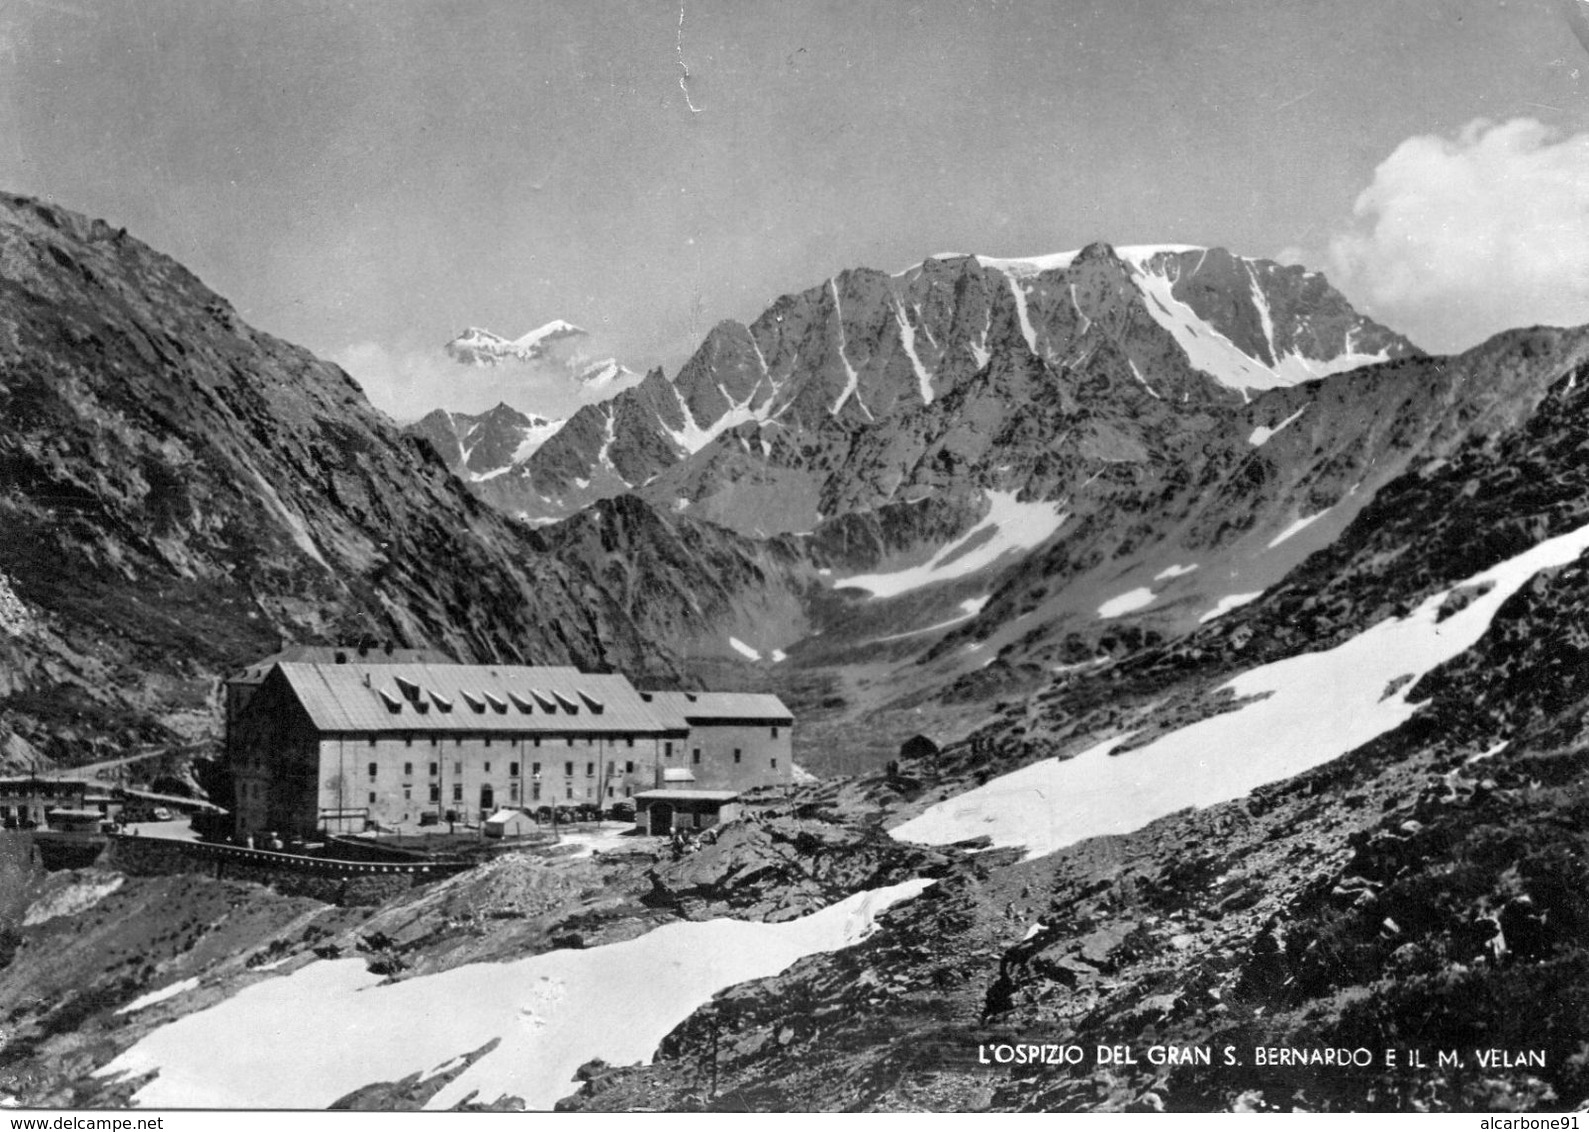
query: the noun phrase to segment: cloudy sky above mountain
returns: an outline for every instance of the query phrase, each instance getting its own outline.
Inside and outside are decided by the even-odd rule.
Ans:
[[[588,327],[632,368],[677,367],[718,318],[752,318],[777,295],[861,264],[892,270],[944,249],[1022,256],[1107,240],[1222,244],[1244,254],[1298,259],[1330,273],[1356,302],[1432,350],[1462,348],[1512,323],[1588,321],[1589,54],[1574,33],[1575,0],[1197,0],[790,2],[469,3],[165,0],[118,4],[55,0],[7,5],[0,20],[0,184],[107,218],[184,261],[258,325],[344,362],[389,412],[429,403],[476,410],[504,394],[504,372],[446,365],[439,347],[470,324],[513,337],[556,317]]]

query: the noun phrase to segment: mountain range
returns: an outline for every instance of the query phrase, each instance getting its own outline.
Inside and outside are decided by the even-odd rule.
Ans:
[[[835,510],[879,505],[920,486],[894,468],[857,470],[887,476],[859,497],[831,478],[857,436],[931,428],[931,405],[974,379],[994,356],[1018,347],[1054,371],[1083,371],[1103,348],[1145,395],[1191,407],[1249,400],[1251,393],[1417,352],[1406,340],[1360,315],[1316,273],[1210,249],[1169,246],[1114,249],[1098,243],[1080,251],[1022,260],[940,255],[892,276],[869,269],[848,270],[802,293],[783,296],[750,325],[721,322],[673,379],[656,372],[612,401],[582,407],[562,434],[481,492],[504,509],[530,519],[566,516],[594,499],[630,491],[749,533],[807,529]],[[714,487],[724,481],[736,485],[730,498]],[[778,442],[794,434],[803,438],[798,447]]]

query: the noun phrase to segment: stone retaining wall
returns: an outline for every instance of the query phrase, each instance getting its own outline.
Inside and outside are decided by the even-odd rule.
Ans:
[[[287,895],[300,895],[339,905],[375,905],[408,889],[456,874],[469,866],[449,863],[384,863],[329,860],[234,846],[113,834],[100,863],[130,875],[164,875],[186,873],[265,884]]]

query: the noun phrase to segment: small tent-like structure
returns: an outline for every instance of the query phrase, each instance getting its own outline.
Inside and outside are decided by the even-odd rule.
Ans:
[[[485,820],[482,832],[485,837],[497,839],[522,836],[535,832],[538,828],[533,818],[521,810],[502,809],[493,813]]]

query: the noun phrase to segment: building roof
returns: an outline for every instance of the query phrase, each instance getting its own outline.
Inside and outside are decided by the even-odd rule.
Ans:
[[[759,723],[793,725],[793,715],[776,695],[756,693],[728,692],[641,692],[655,704],[666,706],[680,714],[691,724],[716,722],[747,721]]]
[[[258,685],[277,663],[298,663],[443,664],[451,663],[451,658],[438,650],[355,646],[291,645],[272,655],[247,666],[242,672],[229,679],[227,683],[235,685]]]
[[[657,801],[667,802],[674,801],[706,801],[725,802],[732,801],[740,797],[739,792],[723,790],[683,790],[663,789],[640,792],[634,795],[634,800]]]
[[[480,732],[577,734],[600,733],[682,735],[689,729],[683,717],[665,705],[646,702],[623,675],[581,673],[576,668],[497,665],[350,663],[279,663],[277,667],[316,728],[324,732]]]

